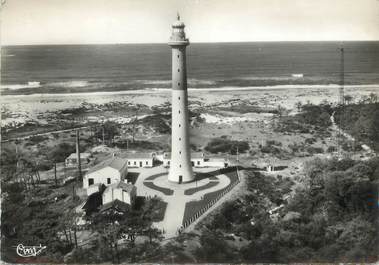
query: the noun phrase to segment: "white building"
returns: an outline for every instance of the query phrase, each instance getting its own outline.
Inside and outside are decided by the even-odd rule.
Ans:
[[[229,166],[229,164],[227,160],[223,158],[207,158],[203,152],[194,152],[192,153],[191,154],[191,163],[192,167],[200,168],[209,167],[214,167],[223,168]],[[163,165],[166,167],[170,167],[171,159],[171,153],[164,153],[162,159]]]
[[[106,160],[96,165],[90,169],[83,178],[83,188],[87,190],[90,186],[98,184],[103,184],[106,186],[116,183],[123,182],[128,172],[127,167],[127,159],[123,158],[115,157]],[[91,187],[90,190],[93,188]],[[88,195],[88,190],[87,193]]]
[[[129,183],[125,183],[121,181],[120,182],[112,184],[107,187],[103,193],[102,198],[103,205],[118,200],[132,206],[134,205],[136,196],[136,192],[137,190],[135,186]]]
[[[98,183],[96,184],[91,185],[87,188],[86,192],[87,190],[87,194],[88,196],[96,192],[100,192],[102,188],[101,188],[103,184],[102,183]]]
[[[73,167],[77,166],[77,155],[76,153],[72,153],[65,159],[65,163],[66,167]],[[88,164],[90,162],[90,158],[92,157],[91,153],[80,153],[80,160],[82,165]]]
[[[155,153],[143,153],[139,152],[133,153],[129,152],[131,153],[124,153],[119,156],[125,158],[128,160],[128,168],[132,168],[139,167],[139,168],[144,167],[153,167],[153,163],[155,158]]]

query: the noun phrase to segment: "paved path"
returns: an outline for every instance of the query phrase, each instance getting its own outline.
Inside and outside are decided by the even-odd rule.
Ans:
[[[166,195],[159,191],[148,187],[143,184],[146,178],[152,175],[163,173],[168,173],[167,169],[161,166],[159,167],[140,169],[135,169],[134,172],[138,171],[140,174],[135,184],[137,188],[137,196],[156,196],[162,198],[163,201],[167,202],[167,206],[164,218],[161,222],[154,223],[154,226],[165,231],[164,238],[176,237],[178,229],[182,224],[186,203],[190,201],[201,200],[202,196],[208,193],[222,189],[228,186],[231,180],[225,175],[217,175],[218,181],[218,185],[211,187],[208,189],[199,191],[191,195],[184,195],[184,191],[188,189],[203,186],[210,182],[210,180],[206,178],[201,180],[189,183],[180,184],[168,182],[167,175],[163,175],[156,178],[152,181],[156,186],[167,188],[174,190],[174,195]],[[196,169],[197,172],[207,172],[214,171],[214,168],[209,168],[205,169]]]

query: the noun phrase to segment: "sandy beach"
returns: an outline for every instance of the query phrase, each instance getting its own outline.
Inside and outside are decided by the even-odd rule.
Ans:
[[[142,90],[107,92],[47,94],[15,95],[2,96],[2,104],[1,108],[2,118],[1,127],[15,126],[19,126],[28,121],[43,123],[49,115],[51,113],[68,109],[78,108],[84,104],[102,105],[116,102],[129,103],[132,105],[142,104],[149,108],[171,102],[171,89],[146,89]],[[190,108],[193,109],[215,105],[227,107],[230,106],[230,101],[242,101],[255,106],[263,108],[277,108],[280,106],[288,110],[295,110],[295,103],[300,102],[303,104],[308,102],[316,104],[326,101],[333,103],[337,102],[339,85],[310,85],[306,86],[296,85],[278,85],[280,86],[260,87],[227,87],[215,88],[193,89],[189,88],[189,100]],[[372,93],[379,95],[379,85],[360,85],[350,86],[345,86],[345,94],[351,96],[354,102]]]

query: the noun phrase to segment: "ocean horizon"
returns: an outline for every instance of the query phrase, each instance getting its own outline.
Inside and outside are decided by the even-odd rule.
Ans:
[[[379,41],[368,41],[336,42],[332,41],[314,42],[255,42],[191,43],[187,49],[188,87],[192,89],[249,89],[260,88],[275,89],[283,86],[304,87],[338,85],[340,80],[340,55],[339,48],[343,46],[345,51],[345,84],[349,86],[370,85],[379,86]],[[171,88],[171,50],[167,44],[145,44],[121,44],[49,45],[3,46],[2,53],[1,91],[2,95],[48,94],[135,91],[151,91]]]

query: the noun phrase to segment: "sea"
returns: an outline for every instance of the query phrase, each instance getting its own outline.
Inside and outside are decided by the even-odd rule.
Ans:
[[[264,42],[242,43],[191,43],[187,49],[187,65],[188,87],[192,89],[212,89],[227,88],[232,89],[255,88],[270,88],[278,86],[306,86],[339,84],[341,79],[341,55],[340,48],[344,47],[344,85],[379,85],[379,42]],[[116,44],[112,45],[50,45],[28,46],[6,46],[1,49],[1,95],[11,95],[104,92],[116,92],[135,90],[150,90],[169,89],[171,85],[171,48],[166,44]]]

